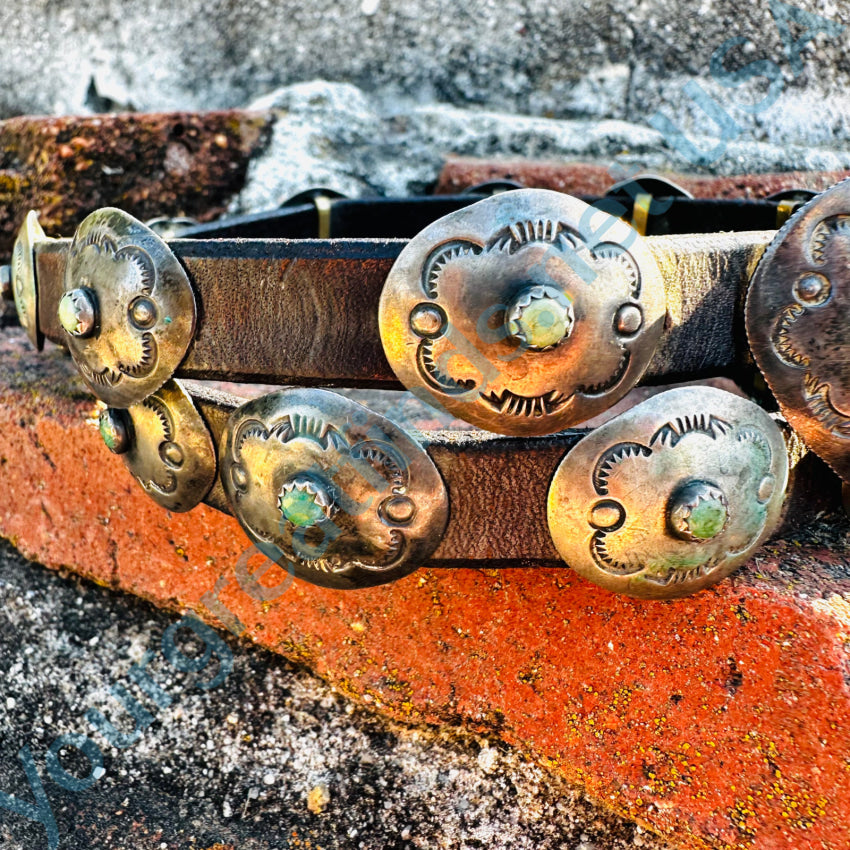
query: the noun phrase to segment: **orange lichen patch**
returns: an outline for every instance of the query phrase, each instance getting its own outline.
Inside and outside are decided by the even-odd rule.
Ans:
[[[326,784],[321,783],[311,788],[307,795],[307,808],[314,814],[320,814],[324,812],[331,800],[329,788]]]
[[[117,458],[104,449],[92,420],[93,403],[84,394],[56,390],[70,381],[70,365],[56,354],[39,359],[13,347],[3,353],[6,372],[0,394],[0,532],[31,557],[139,595],[165,608],[193,610],[211,623],[222,625],[210,608],[211,593],[230,613],[229,625],[257,643],[306,664],[348,696],[397,719],[466,726],[515,745],[584,788],[598,800],[686,848],[845,848],[850,845],[850,708],[847,603],[850,596],[848,545],[837,536],[830,550],[773,543],[733,579],[685,600],[647,603],[606,593],[564,569],[424,569],[395,584],[346,594],[296,581],[276,601],[255,601],[242,588],[233,568],[248,544],[235,520],[203,506],[186,515],[169,514],[148,500]],[[271,571],[262,581],[273,587],[281,578]]]

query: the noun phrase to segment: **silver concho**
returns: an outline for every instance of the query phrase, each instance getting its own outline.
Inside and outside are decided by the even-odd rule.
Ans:
[[[747,332],[752,352],[786,418],[814,452],[820,455],[846,481],[850,480],[850,347],[847,342],[850,323],[850,180],[845,180],[818,196],[796,213],[778,233],[756,268],[748,293],[746,312]]]
[[[436,548],[448,519],[448,498],[443,480],[427,453],[392,422],[345,398],[323,390],[291,389],[275,392],[247,403],[233,412],[222,440],[220,459],[222,484],[236,515],[249,537],[265,555],[309,582],[329,587],[354,588],[386,583],[401,578],[420,566]]]
[[[33,344],[39,351],[43,348],[44,338],[39,328],[37,283],[35,264],[35,249],[38,243],[49,241],[39,223],[37,211],[29,211],[18,233],[13,249],[11,265],[11,285],[19,321]]]
[[[145,399],[125,410],[109,408],[102,413],[100,419],[100,432],[108,448],[116,454],[121,454],[127,467],[146,493],[161,506],[175,512],[189,511],[200,503],[212,487],[216,477],[216,453],[210,432],[190,396],[179,382],[172,379]]]
[[[663,327],[665,304],[663,283],[657,263],[636,231],[623,222],[568,195],[544,190],[520,190],[503,193],[448,215],[423,230],[404,248],[387,278],[378,308],[382,344],[393,370],[408,389],[480,428],[506,434],[533,435],[552,433],[587,420],[609,408],[634,386],[650,362]]]
[[[185,271],[165,243],[148,227],[120,210],[105,208],[87,217],[78,228],[70,248],[64,284],[65,291],[58,307],[60,324],[64,331],[68,347],[85,381],[97,396],[111,406],[125,408],[146,398],[173,375],[191,343],[195,327],[196,311],[194,295]]]
[[[718,582],[747,560],[778,524],[788,477],[788,457],[783,437],[774,421],[756,404],[730,393],[707,386],[664,391],[590,432],[565,456],[551,483],[548,500],[548,524],[557,549],[568,564],[586,578],[610,590],[644,598],[669,598],[686,595]]]

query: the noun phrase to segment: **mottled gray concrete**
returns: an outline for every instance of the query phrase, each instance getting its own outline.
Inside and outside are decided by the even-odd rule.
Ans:
[[[350,84],[315,81],[285,87],[254,102],[254,106],[273,110],[276,116],[270,142],[265,151],[250,163],[246,187],[230,206],[235,213],[271,208],[297,192],[320,185],[351,196],[416,194],[426,191],[436,178],[447,154],[484,157],[517,156],[551,159],[586,159],[608,164],[613,180],[644,170],[700,171],[658,131],[645,125],[618,120],[560,119],[509,114],[437,104],[397,103],[392,107]],[[743,137],[725,143],[726,153],[708,169],[717,173],[768,172],[790,170],[835,170],[850,167],[850,146],[777,144]],[[718,139],[691,133],[688,138],[704,151],[718,145]]]
[[[3,48],[0,66],[0,115],[33,112],[72,112],[118,107],[146,110],[239,106],[284,85],[316,79],[353,83],[395,111],[401,103],[476,106],[505,113],[562,118],[615,118],[644,126],[659,107],[686,129],[716,133],[716,127],[692,102],[682,86],[695,79],[740,121],[743,141],[824,146],[848,141],[850,66],[845,37],[821,31],[793,63],[786,54],[767,0],[684,2],[680,0],[563,0],[555,4],[541,0],[361,0],[354,2],[283,0],[199,0],[84,3],[80,0],[7,0],[0,9]],[[729,69],[760,59],[775,61],[783,92],[778,102],[763,113],[749,116],[744,106],[758,100],[766,88],[765,78],[742,79],[730,90],[710,79],[710,56],[731,36],[747,40],[728,55]],[[845,0],[801,1],[798,6],[843,24],[850,24],[850,5]]]
[[[33,801],[17,752],[28,745],[56,819],[61,848],[108,848],[112,850],[230,850],[268,850],[300,847],[378,850],[432,848],[512,850],[662,850],[662,845],[635,826],[604,813],[552,776],[502,745],[450,729],[405,728],[390,724],[352,705],[303,669],[225,635],[234,666],[222,685],[204,692],[193,683],[210,680],[220,668],[216,659],[200,673],[177,673],[162,655],[163,630],[178,619],[130,596],[108,591],[73,576],[59,575],[24,560],[4,541],[0,553],[0,791]],[[64,791],[45,770],[45,753],[58,735],[87,733],[103,752],[105,773],[85,792]],[[114,683],[122,683],[155,717],[150,726],[127,749],[114,749],[85,721],[86,708],[98,708],[124,732],[133,731],[131,720],[108,693]],[[0,845],[6,850],[38,850],[47,846],[44,828],[0,806]],[[128,681],[128,670],[148,651],[154,655],[147,668],[174,700],[162,710]],[[62,760],[67,769],[85,778],[91,766],[71,749]]]

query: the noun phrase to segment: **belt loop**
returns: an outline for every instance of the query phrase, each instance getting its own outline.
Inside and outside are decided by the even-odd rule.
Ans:
[[[318,219],[318,239],[331,239],[331,215],[332,199],[326,195],[320,194],[316,194],[312,199],[317,211]]]
[[[635,194],[633,206],[631,225],[641,236],[645,236],[647,231],[648,219],[651,205],[654,197],[649,193],[642,193]]]
[[[776,213],[776,227],[777,229],[781,228],[801,204],[801,201],[791,200],[783,200],[778,203]]]
[[[812,200],[818,193],[810,189],[793,188],[779,191],[767,196],[764,200],[777,202],[776,221],[776,228],[780,229],[797,210],[804,204]]]

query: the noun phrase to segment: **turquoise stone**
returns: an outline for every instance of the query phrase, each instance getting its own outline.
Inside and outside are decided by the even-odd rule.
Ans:
[[[113,453],[120,454],[128,450],[127,429],[119,414],[110,408],[100,413],[98,425],[100,434],[105,444]]]
[[[687,522],[690,533],[696,538],[706,540],[713,538],[723,530],[728,515],[726,506],[719,499],[707,499],[699,502],[691,511]]]
[[[544,348],[559,343],[568,333],[571,325],[567,308],[557,300],[550,298],[543,298],[533,301],[527,306],[523,308],[520,315],[516,320],[516,328],[526,341],[528,345],[537,348]]]
[[[307,490],[296,487],[283,493],[280,497],[279,503],[281,512],[285,519],[298,527],[308,527],[314,525],[325,518],[325,512],[322,506],[318,503],[316,495]]]

